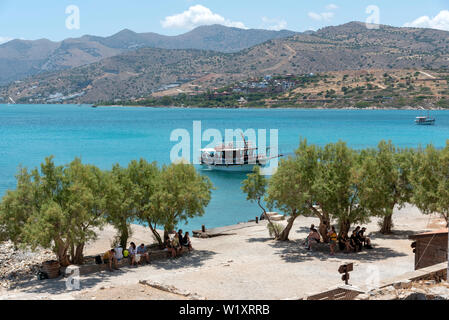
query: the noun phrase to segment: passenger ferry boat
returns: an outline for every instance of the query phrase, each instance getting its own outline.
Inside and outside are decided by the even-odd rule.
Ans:
[[[433,125],[435,124],[435,120],[436,119],[425,116],[419,116],[421,117],[416,117],[415,122],[418,125]]]
[[[201,156],[200,163],[203,168],[210,170],[241,172],[249,172],[253,171],[254,166],[264,166],[268,164],[271,159],[282,157],[282,155],[279,155],[267,157],[268,156],[259,153],[257,147],[253,146],[252,142],[248,142],[244,139],[242,144],[235,143],[231,143],[218,145],[214,148],[201,149]]]
[[[427,113],[427,116],[422,116],[416,117],[415,122],[418,125],[434,125],[435,123],[435,118],[431,118],[429,115],[429,110]]]

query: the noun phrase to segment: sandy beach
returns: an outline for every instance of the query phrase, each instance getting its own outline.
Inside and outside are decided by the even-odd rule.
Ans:
[[[192,238],[194,251],[179,258],[153,262],[153,264],[136,268],[125,267],[113,273],[106,272],[80,276],[80,290],[67,290],[65,278],[41,281],[34,278],[11,289],[0,289],[0,299],[187,299],[193,295],[205,299],[296,299],[343,284],[337,271],[340,265],[347,262],[354,262],[350,284],[363,289],[371,285],[373,279],[386,280],[414,270],[414,257],[408,236],[414,233],[444,228],[444,221],[437,216],[424,216],[416,207],[408,206],[394,213],[394,234],[386,236],[378,234],[378,219],[373,219],[367,226],[375,249],[352,254],[338,253],[334,256],[330,256],[328,246],[322,246],[312,251],[307,251],[304,247],[303,243],[311,223],[319,224],[316,218],[298,217],[290,234],[290,242],[285,243],[277,242],[269,238],[265,221],[239,229],[223,236],[206,239]],[[99,233],[99,239],[87,245],[85,255],[97,254],[105,251],[109,248],[114,232],[110,226]],[[153,241],[150,231],[141,226],[134,225],[131,241],[148,244]],[[183,294],[167,292],[138,283],[144,281],[173,287]]]

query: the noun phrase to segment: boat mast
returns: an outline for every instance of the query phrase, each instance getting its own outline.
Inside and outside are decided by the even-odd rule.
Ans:
[[[244,163],[246,163],[247,162],[249,157],[248,154],[248,144],[243,133],[241,133],[242,139],[243,137],[244,147]]]

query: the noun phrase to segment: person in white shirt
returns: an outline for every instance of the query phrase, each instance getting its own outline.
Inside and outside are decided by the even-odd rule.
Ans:
[[[115,258],[118,260],[116,261],[121,261],[119,260],[123,259],[123,248],[119,247],[115,248]]]
[[[129,256],[131,259],[131,266],[132,266],[136,265],[134,266],[138,267],[138,261],[140,257],[139,256],[137,253],[137,248],[134,242],[132,242],[131,241],[130,246],[128,250],[129,252]]]

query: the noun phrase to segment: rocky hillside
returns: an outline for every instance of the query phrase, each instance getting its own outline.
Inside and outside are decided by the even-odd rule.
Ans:
[[[254,29],[246,30],[216,25],[199,27],[187,33],[176,36],[166,36],[153,33],[136,33],[127,29],[109,37],[102,37],[86,35],[80,38],[73,38],[58,42],[54,42],[45,39],[33,41],[19,40],[13,40],[0,46],[0,85],[5,84],[47,71],[56,71],[80,66],[95,62],[121,53],[141,48],[190,49],[213,50],[221,52],[235,52],[264,42],[271,39],[287,37],[295,34],[295,32],[285,30],[281,31],[258,30]]]
[[[0,92],[0,97],[7,99],[9,95],[18,102],[86,102],[93,103],[108,100],[146,97],[157,91],[184,83],[191,83],[199,92],[208,88],[221,86],[236,80],[268,74],[297,74],[346,70],[377,69],[396,69],[445,68],[449,62],[449,32],[426,29],[398,28],[383,25],[378,29],[367,29],[363,23],[353,22],[344,25],[324,28],[315,33],[299,34],[286,38],[271,40],[235,53],[218,53],[214,51],[154,49],[145,48],[104,59],[96,63],[63,71],[43,74],[30,78],[23,82],[3,88]]]

